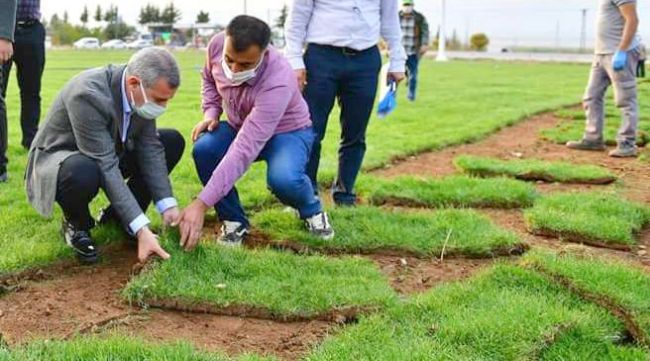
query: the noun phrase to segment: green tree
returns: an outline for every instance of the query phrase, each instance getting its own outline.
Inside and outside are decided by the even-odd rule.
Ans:
[[[180,9],[176,8],[173,3],[172,1],[162,12],[160,20],[163,23],[173,26],[182,16]]]
[[[197,16],[196,23],[209,23],[210,21],[210,17],[208,12],[206,12],[200,11]]]
[[[158,7],[148,3],[145,7],[141,8],[138,23],[142,25],[160,22],[160,10]]]
[[[107,39],[117,39],[124,38],[130,35],[135,32],[135,28],[131,26],[120,20],[107,25],[103,30],[103,37]]]
[[[85,27],[88,22],[89,18],[89,12],[87,6],[85,5],[82,13],[80,17],[80,20],[81,22],[84,26]]]
[[[118,7],[112,4],[109,7],[109,9],[105,11],[104,16],[104,21],[111,23],[117,22],[118,18]]]
[[[69,12],[65,11],[63,17],[63,23],[69,23],[69,18],[68,13]]]
[[[284,29],[286,21],[288,17],[288,6],[285,4],[282,8],[279,16],[276,18],[275,23],[275,27],[279,29]]]
[[[94,19],[97,22],[101,22],[103,18],[101,6],[99,5],[98,4],[95,12]]]
[[[489,44],[489,39],[487,35],[483,33],[476,33],[478,34],[473,34],[470,39],[470,46],[472,50],[479,51],[486,51]]]

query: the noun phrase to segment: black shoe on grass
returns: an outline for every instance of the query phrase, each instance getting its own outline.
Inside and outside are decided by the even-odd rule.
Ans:
[[[219,245],[230,247],[240,247],[245,240],[249,233],[248,228],[243,224],[239,222],[224,221],[221,229],[221,233],[217,241]]]
[[[85,264],[96,264],[99,260],[99,253],[96,245],[94,241],[90,236],[89,231],[76,229],[68,222],[64,220],[62,230],[65,241],[75,252],[80,263]]]

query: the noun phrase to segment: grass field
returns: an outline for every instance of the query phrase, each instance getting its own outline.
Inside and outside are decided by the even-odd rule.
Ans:
[[[137,306],[179,309],[287,321],[314,319],[360,322],[336,326],[308,347],[304,360],[648,360],[648,349],[628,342],[626,331],[629,325],[607,308],[558,282],[534,265],[539,264],[592,292],[605,295],[627,308],[644,331],[648,325],[647,291],[634,292],[635,288],[647,287],[647,275],[624,265],[548,257],[536,252],[520,261],[499,262],[464,281],[442,284],[421,294],[397,293],[389,269],[400,266],[410,273],[413,254],[423,263],[444,266],[442,258],[507,256],[526,250],[518,234],[498,228],[482,211],[456,208],[525,208],[531,223],[567,225],[584,231],[590,224],[617,243],[634,244],[633,235],[650,216],[646,209],[626,203],[594,200],[571,196],[554,201],[554,195],[540,197],[532,184],[506,178],[484,179],[461,176],[439,179],[401,177],[387,181],[365,173],[359,179],[359,191],[367,206],[329,209],[337,235],[329,244],[308,236],[294,214],[283,211],[265,187],[265,164],[258,164],[237,184],[245,205],[249,208],[256,231],[265,234],[272,242],[269,248],[225,250],[205,240],[193,254],[180,250],[174,232],[162,236],[164,246],[173,255],[169,262],[152,262],[121,291],[123,300]],[[533,114],[578,103],[589,71],[583,65],[454,61],[446,64],[422,61],[419,102],[407,103],[402,89],[397,111],[386,120],[371,119],[365,170],[382,167],[390,162],[420,152],[475,141]],[[59,235],[60,211],[50,220],[40,218],[27,203],[22,180],[27,154],[20,146],[17,87],[13,79],[8,94],[10,125],[10,182],[0,186],[0,276],[73,258]],[[117,333],[79,337],[66,341],[46,340],[6,347],[0,341],[0,360],[171,360],[261,361],[274,359],[245,353],[238,357],[204,351],[189,343],[160,344]],[[183,75],[183,85],[158,126],[176,128],[189,139],[190,130],[200,118],[200,75],[204,54],[197,51],[177,52]],[[43,114],[64,82],[83,69],[128,60],[129,52],[50,51],[48,57],[43,94]],[[201,189],[190,155],[189,143],[184,157],[171,177],[180,205],[186,205]],[[340,126],[336,109],[324,145],[320,179],[324,186],[335,177]],[[116,227],[103,227],[93,232],[102,246],[125,238]],[[284,240],[304,247],[302,252],[281,251]],[[556,208],[564,218],[547,221],[542,217]],[[91,205],[95,213],[108,202],[102,195]],[[397,252],[396,256],[363,256],[384,251]],[[402,206],[434,209],[381,208],[377,205]],[[161,222],[151,208],[148,213],[157,227]],[[574,212],[579,219],[564,216]]]

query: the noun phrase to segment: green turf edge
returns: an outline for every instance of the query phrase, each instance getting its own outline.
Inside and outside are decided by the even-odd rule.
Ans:
[[[229,315],[270,319],[282,321],[294,321],[316,319],[331,321],[341,321],[355,319],[359,314],[382,309],[396,301],[397,295],[376,265],[369,260],[358,257],[333,258],[321,256],[304,256],[267,249],[250,250],[225,248],[212,244],[203,244],[191,252],[182,251],[177,243],[178,236],[173,233],[164,238],[163,244],[171,253],[171,260],[151,265],[126,285],[121,295],[129,302],[146,306]]]

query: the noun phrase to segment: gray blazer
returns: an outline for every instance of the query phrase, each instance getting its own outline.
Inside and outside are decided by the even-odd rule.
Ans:
[[[12,41],[14,40],[14,35],[16,18],[16,14],[17,0],[0,0],[0,38],[5,39]]]
[[[124,224],[129,224],[143,212],[126,184],[119,168],[119,159],[128,146],[129,151],[135,152],[139,167],[155,202],[173,196],[167,170],[164,149],[157,132],[155,120],[147,120],[133,114],[126,144],[122,143],[120,136],[123,125],[123,109],[121,89],[122,76],[125,66],[109,66],[102,68],[92,69],[81,73],[67,83],[55,99],[43,124],[40,128],[30,149],[25,178],[27,195],[32,206],[43,216],[51,216],[56,194],[58,173],[62,162],[73,154],[82,154],[96,161],[102,174],[102,187],[111,203]]]

